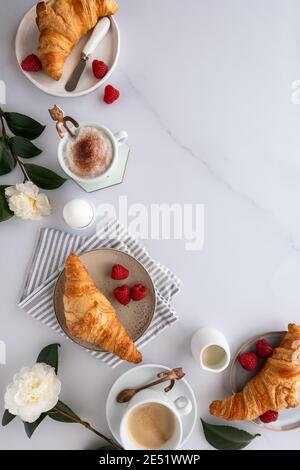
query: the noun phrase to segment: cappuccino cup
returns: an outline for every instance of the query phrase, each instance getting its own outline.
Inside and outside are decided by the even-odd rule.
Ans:
[[[106,127],[100,124],[93,122],[82,122],[78,128],[74,130],[74,138],[66,133],[59,143],[58,148],[58,161],[63,171],[74,180],[83,183],[94,183],[108,176],[113,170],[118,160],[119,146],[127,141],[128,135],[124,130],[114,134]]]
[[[188,414],[192,411],[192,404],[188,398],[181,396],[173,401],[167,397],[165,393],[159,392],[151,389],[147,389],[139,392],[132,398],[122,419],[120,427],[120,434],[123,447],[127,450],[153,450],[157,449],[162,450],[175,450],[179,448],[182,441],[183,431],[181,417]]]

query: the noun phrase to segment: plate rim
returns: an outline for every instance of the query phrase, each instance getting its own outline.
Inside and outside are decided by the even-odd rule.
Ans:
[[[132,259],[139,264],[141,268],[145,271],[149,278],[152,288],[154,296],[154,300],[153,311],[146,326],[144,330],[141,334],[134,342],[135,343],[143,336],[148,329],[154,317],[157,305],[157,294],[155,286],[153,281],[148,271],[142,263],[133,256],[126,252],[118,249],[112,248],[98,248],[96,249],[89,250],[79,254],[76,256],[79,256],[99,251],[111,251],[124,254]],[[65,271],[65,266],[59,274],[57,278],[54,286],[52,298],[53,308],[57,322],[64,333],[68,338],[76,344],[85,349],[99,353],[108,352],[103,349],[97,349],[80,344],[79,340],[72,336],[70,334],[67,329],[64,328],[59,319],[56,311],[55,304],[56,293],[57,289],[58,283],[62,275]]]
[[[108,407],[109,399],[111,398],[112,390],[116,383],[123,378],[131,373],[135,372],[140,368],[161,368],[169,371],[172,369],[169,367],[164,365],[153,363],[146,363],[132,367],[126,371],[115,380],[111,386],[107,395],[105,408],[106,412],[106,418],[108,426],[114,438],[119,442],[119,441],[114,432],[111,425],[110,420],[108,416]],[[180,444],[180,449],[186,443],[191,436],[195,428],[197,422],[198,414],[198,406],[197,401],[194,390],[190,384],[184,376],[180,381],[184,383],[189,390],[193,399],[193,402],[195,409],[192,426],[191,426],[190,430]]]
[[[278,334],[285,335],[287,332],[287,330],[280,330],[276,331],[270,331],[259,334],[252,337],[244,342],[238,349],[233,359],[229,369],[229,382],[230,388],[232,393],[238,393],[234,390],[233,383],[233,374],[234,368],[237,362],[238,358],[242,351],[255,341],[257,341],[263,337]],[[273,428],[275,427],[270,426],[266,423],[262,423],[259,419],[250,421],[261,428],[269,430],[275,432],[286,432],[300,428],[300,422],[293,425],[289,425],[283,429]]]
[[[112,65],[107,74],[93,86],[85,90],[79,91],[78,92],[74,91],[72,93],[68,92],[62,93],[50,91],[48,90],[37,82],[30,73],[25,72],[21,67],[18,58],[18,51],[19,37],[21,33],[24,24],[28,16],[30,15],[32,11],[36,9],[36,4],[34,4],[23,16],[18,26],[15,38],[15,54],[19,69],[28,80],[39,89],[50,96],[54,96],[62,98],[70,98],[82,96],[86,95],[93,92],[107,81],[114,71],[117,65],[120,56],[121,40],[120,30],[114,15],[110,15],[109,17],[115,30],[116,42],[116,52],[114,60]]]

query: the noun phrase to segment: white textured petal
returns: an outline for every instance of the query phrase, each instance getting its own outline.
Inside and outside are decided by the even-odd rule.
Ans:
[[[23,407],[20,411],[19,417],[25,422],[32,423],[38,419],[42,413],[38,410],[33,410],[29,408],[27,409]]]
[[[11,187],[7,187],[5,190],[5,193],[6,197],[9,197],[13,195],[18,193],[18,190],[17,192],[14,186],[9,186]]]
[[[51,205],[50,205],[48,197],[44,193],[40,193],[38,196],[37,201],[37,209],[43,217],[51,214]]]
[[[30,181],[26,181],[28,182],[17,184],[16,187],[17,191],[22,193],[31,198],[36,199],[39,193],[39,189],[35,184]]]

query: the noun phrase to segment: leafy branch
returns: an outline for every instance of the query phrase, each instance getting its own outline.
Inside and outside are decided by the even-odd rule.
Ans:
[[[57,404],[49,411],[41,414],[37,420],[32,423],[24,422],[25,432],[30,439],[34,432],[44,419],[47,417],[59,422],[80,424],[90,431],[97,435],[99,437],[107,442],[109,446],[117,450],[123,450],[120,446],[110,438],[93,428],[88,422],[84,421],[77,415],[65,404],[62,401],[58,400]],[[58,368],[58,352],[59,344],[55,343],[56,344],[51,344],[42,350],[39,355],[36,362],[47,364],[54,368],[57,374]],[[8,425],[16,416],[12,414],[7,410],[5,410],[2,420],[2,426]]]
[[[3,112],[0,108],[0,118],[2,130],[2,137],[4,141],[7,145],[9,147],[4,150],[8,151],[8,148],[14,160],[14,165],[12,169],[18,164],[22,172],[24,177],[24,181],[30,180],[29,176],[28,176],[25,168],[24,165],[15,152],[12,144],[11,143],[12,139],[9,139],[8,135],[7,134],[5,125],[4,121]],[[5,169],[1,170],[5,172]],[[5,174],[7,173],[3,173],[1,174]]]
[[[0,145],[0,176],[8,174],[17,166],[20,168],[24,178],[23,182],[30,181],[40,188],[48,190],[59,188],[67,180],[51,170],[40,165],[25,163],[22,161],[38,156],[43,151],[30,141],[39,137],[46,127],[27,115],[14,112],[4,112],[0,107],[0,122],[1,126]],[[5,195],[5,187],[0,185],[0,222],[12,217],[13,213],[9,210]],[[7,127],[13,135],[9,137]]]
[[[76,415],[74,414],[72,410],[63,403],[60,400],[55,407],[48,413],[49,417],[57,421],[66,422],[70,422],[79,424],[83,426],[87,429],[95,434],[117,450],[122,450],[122,448],[110,438],[108,438],[100,432],[93,428],[89,423],[82,420]]]

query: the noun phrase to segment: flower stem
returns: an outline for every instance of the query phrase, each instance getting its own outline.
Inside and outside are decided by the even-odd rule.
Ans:
[[[15,161],[19,166],[22,172],[24,177],[24,181],[30,181],[30,179],[23,163],[15,153],[10,142],[10,140],[7,134],[3,117],[3,112],[1,108],[0,110],[0,120],[2,128],[2,134],[4,138],[7,142],[9,146],[10,150],[11,153]]]
[[[19,166],[23,174],[24,178],[24,182],[26,181],[30,181],[30,179],[23,163],[15,153],[9,141],[8,144],[10,148],[11,153],[13,157]]]
[[[62,410],[58,408],[55,407],[51,410],[55,413],[57,413],[69,419],[75,423],[80,424],[90,431],[92,432],[107,442],[116,449],[119,450],[123,450],[121,446],[120,446],[112,440],[93,428],[90,424],[84,421],[83,421],[79,418],[77,418]]]

